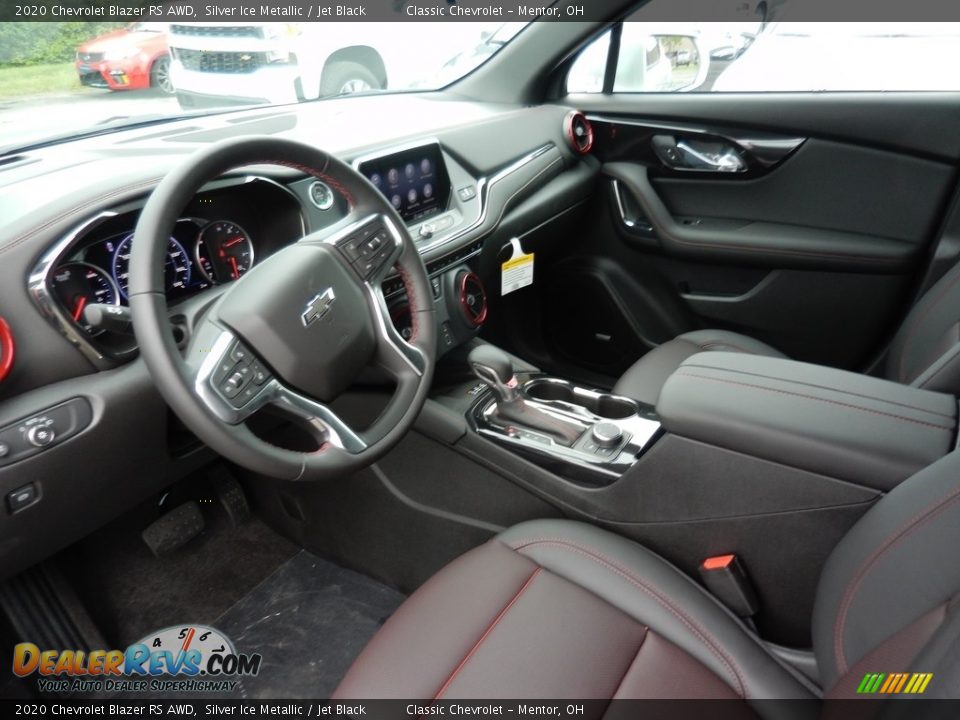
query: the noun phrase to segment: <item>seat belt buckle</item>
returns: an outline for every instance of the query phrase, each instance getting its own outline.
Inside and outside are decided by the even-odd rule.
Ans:
[[[699,573],[704,584],[709,591],[740,618],[749,618],[755,615],[759,608],[756,594],[742,564],[734,553],[706,558],[699,567]]]

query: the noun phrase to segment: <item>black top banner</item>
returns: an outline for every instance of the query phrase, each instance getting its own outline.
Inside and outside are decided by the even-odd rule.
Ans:
[[[649,0],[643,3],[624,0],[433,0],[208,0],[26,0],[20,2],[5,0],[0,5],[0,22],[118,21],[267,22],[460,22],[480,21],[525,22],[534,20],[557,22],[602,22],[616,19],[643,6],[641,20],[717,22],[742,20],[745,3],[739,0]],[[797,21],[960,21],[960,4],[952,0],[913,0],[908,3],[897,0],[772,0],[777,6],[777,19]]]
[[[700,720],[705,717],[715,720],[742,720],[746,717],[783,718],[787,720],[849,718],[856,720],[873,720],[878,717],[894,720],[938,720],[956,717],[960,701],[944,700],[836,700],[823,703],[816,700],[751,700],[748,706],[743,700],[589,700],[579,699],[518,701],[493,699],[452,701],[407,700],[335,701],[302,699],[218,700],[188,698],[181,700],[106,701],[58,700],[21,701],[0,700],[0,708],[10,716],[102,717],[211,718],[234,717],[261,718],[372,718],[378,720],[413,718],[556,718],[568,720]]]

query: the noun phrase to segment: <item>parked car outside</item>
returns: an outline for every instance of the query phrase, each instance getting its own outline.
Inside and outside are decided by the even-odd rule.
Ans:
[[[436,75],[437,67],[474,42],[486,27],[482,22],[453,25],[439,37],[432,23],[406,23],[399,34],[395,24],[370,22],[306,23],[236,23],[215,25],[201,22],[171,24],[170,35],[172,81],[181,107],[289,103],[331,96],[379,90],[411,88]],[[489,29],[494,30],[499,24],[490,24]]]
[[[138,90],[154,88],[168,94],[173,92],[173,86],[170,80],[170,61],[168,47],[168,23],[156,22],[137,22],[91,39],[77,48],[75,62],[80,82],[84,85],[112,90]]]

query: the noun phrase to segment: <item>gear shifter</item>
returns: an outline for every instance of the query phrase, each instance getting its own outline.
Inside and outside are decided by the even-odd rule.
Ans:
[[[468,356],[468,361],[474,374],[491,388],[498,397],[498,404],[513,402],[520,398],[517,379],[514,375],[512,361],[506,353],[491,345],[480,345],[471,351]]]
[[[479,345],[468,354],[468,362],[475,375],[490,387],[496,396],[495,416],[500,420],[546,434],[558,442],[568,446],[572,445],[583,432],[583,428],[573,422],[566,422],[531,405],[524,399],[519,390],[519,384],[514,374],[512,361],[506,353],[491,345]]]

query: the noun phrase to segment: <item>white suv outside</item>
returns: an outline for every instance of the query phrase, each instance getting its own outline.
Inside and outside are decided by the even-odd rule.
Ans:
[[[478,41],[482,32],[498,27],[484,23],[378,23],[374,22],[228,23],[182,22],[170,26],[171,78],[181,107],[238,104],[280,104],[369,90],[410,88],[430,79],[449,58]]]

